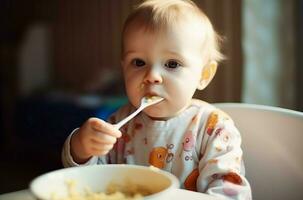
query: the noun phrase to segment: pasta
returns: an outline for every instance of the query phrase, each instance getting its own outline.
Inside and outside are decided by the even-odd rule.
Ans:
[[[143,196],[145,196],[150,194],[153,193],[146,188],[135,184],[134,184],[129,181],[127,181],[124,185],[112,183],[107,186],[106,192],[94,192],[92,191],[88,188],[86,188],[84,194],[79,193],[75,188],[76,184],[76,182],[72,180],[67,180],[66,183],[68,190],[68,196],[63,198],[57,197],[57,195],[53,193],[51,200],[143,200]]]

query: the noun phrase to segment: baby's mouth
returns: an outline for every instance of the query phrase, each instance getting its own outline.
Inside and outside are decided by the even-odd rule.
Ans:
[[[156,93],[152,92],[149,92],[144,95],[144,96],[149,98],[160,97],[162,97]]]

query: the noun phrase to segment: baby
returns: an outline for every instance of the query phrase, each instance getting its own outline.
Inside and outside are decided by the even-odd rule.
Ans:
[[[218,46],[218,37],[206,15],[191,0],[146,0],[133,10],[125,22],[122,41],[122,56],[121,63],[123,71],[127,95],[130,103],[121,108],[109,118],[109,123],[97,118],[90,118],[79,128],[73,131],[66,141],[62,153],[64,167],[72,166],[102,164],[117,164],[121,163],[147,166],[151,165],[170,172],[178,177],[181,183],[181,187],[186,189],[210,194],[228,199],[251,199],[251,192],[249,184],[244,175],[241,146],[241,137],[232,120],[225,114],[208,103],[194,99],[193,96],[196,90],[203,90],[211,81],[217,69],[217,64],[222,58]],[[164,100],[147,108],[119,130],[112,125],[118,122],[130,114],[139,106],[141,98],[145,96],[161,96]]]

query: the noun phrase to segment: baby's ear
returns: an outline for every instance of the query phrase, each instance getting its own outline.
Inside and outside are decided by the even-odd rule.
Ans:
[[[214,76],[216,72],[217,68],[217,62],[213,61],[211,61],[211,62],[204,66],[202,71],[201,76],[200,82],[197,88],[198,90],[202,90],[210,83]]]

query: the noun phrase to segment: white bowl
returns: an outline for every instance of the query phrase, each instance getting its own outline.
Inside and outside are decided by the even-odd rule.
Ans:
[[[98,165],[66,168],[50,172],[37,177],[30,182],[30,189],[34,196],[43,200],[50,200],[52,195],[55,193],[57,197],[65,197],[68,195],[66,183],[67,180],[74,180],[76,183],[76,190],[81,194],[85,188],[89,187],[94,192],[104,192],[110,183],[117,183],[122,184],[129,181],[133,184],[142,186],[152,191],[152,195],[144,196],[144,199],[152,200],[153,199],[166,199],[165,197],[169,198],[170,192],[174,189],[179,187],[179,181],[174,175],[154,167],[147,167],[135,165],[126,165],[113,164],[109,165]]]

